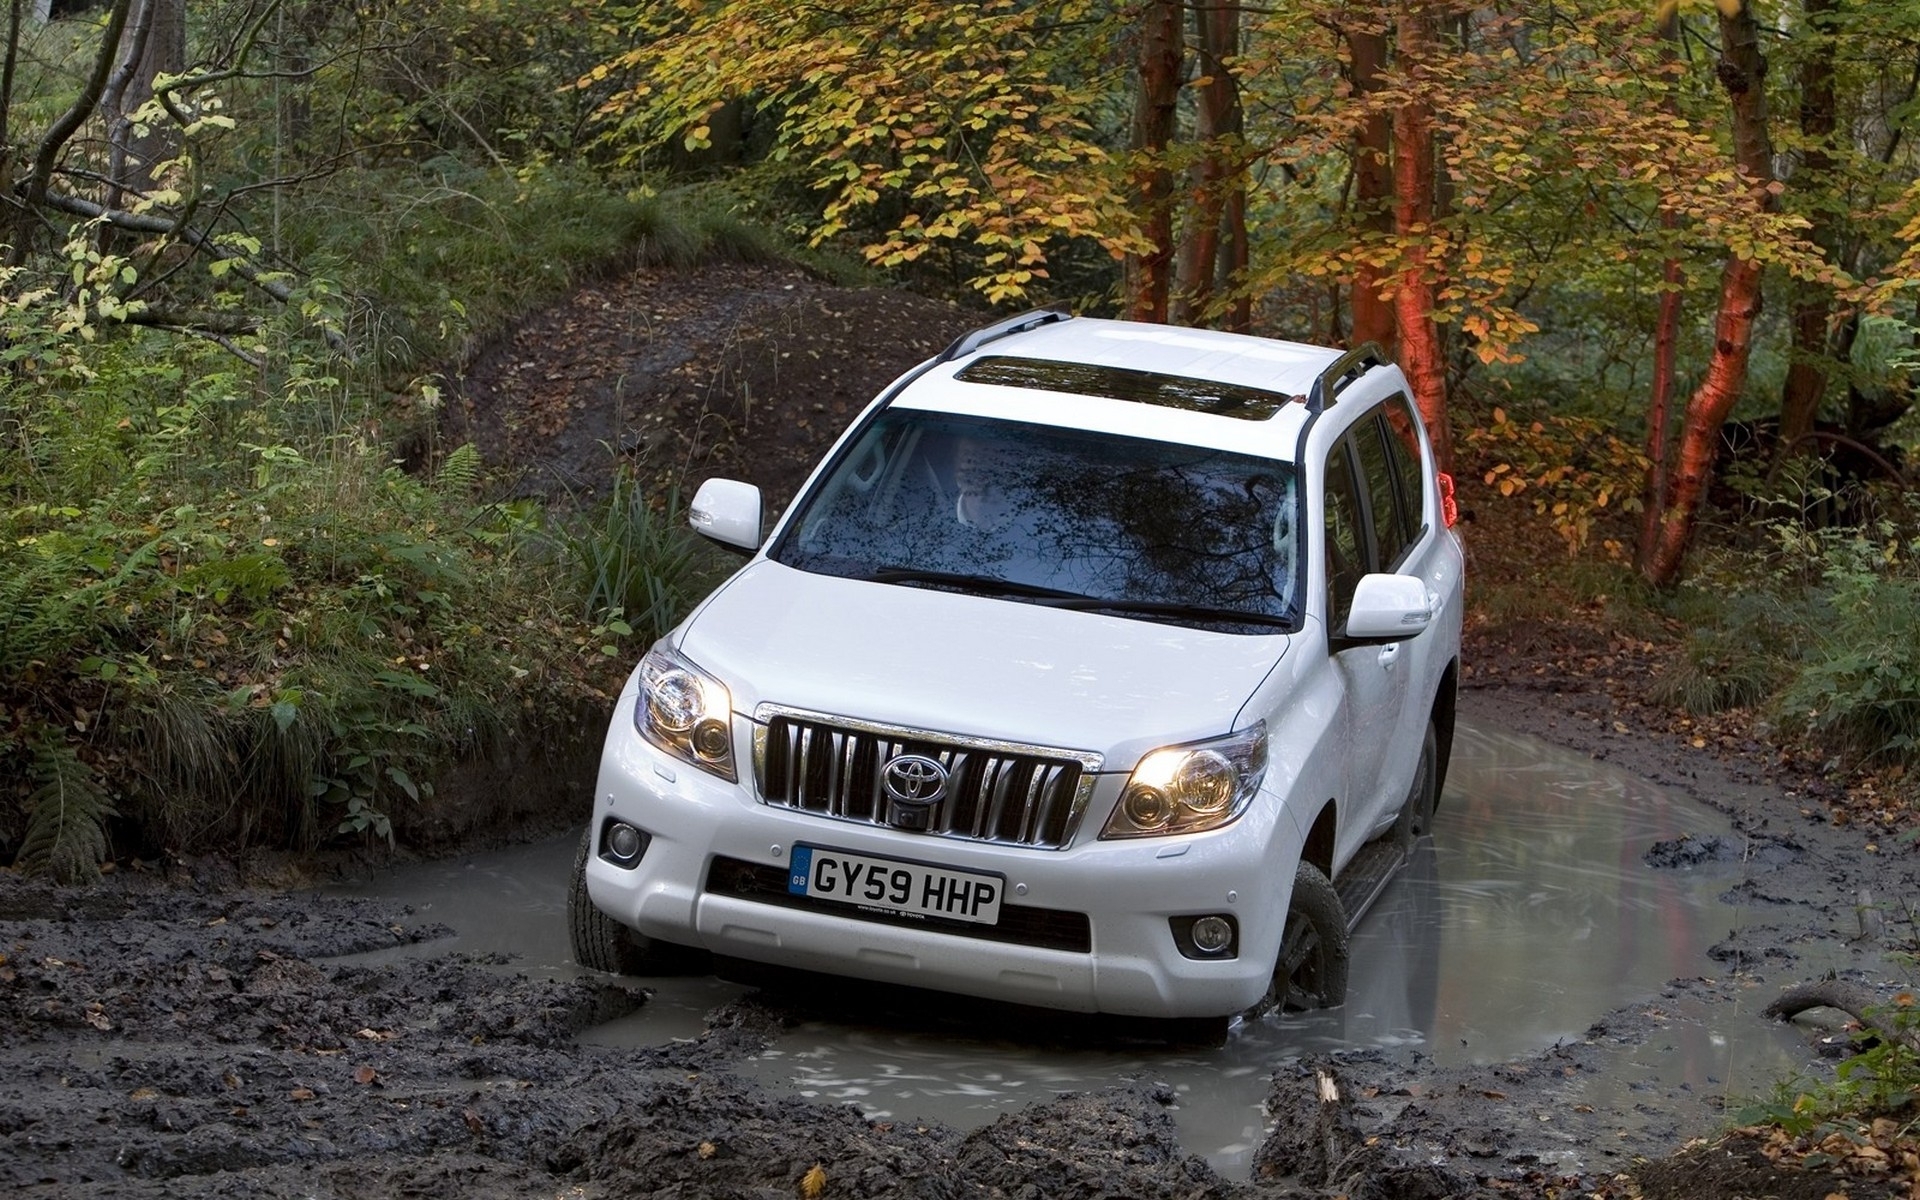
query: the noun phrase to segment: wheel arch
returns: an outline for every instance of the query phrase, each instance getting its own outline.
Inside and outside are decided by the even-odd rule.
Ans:
[[[1330,879],[1333,874],[1333,864],[1338,826],[1337,815],[1337,800],[1329,799],[1322,807],[1308,830],[1301,854],[1301,861],[1312,864]]]
[[[1457,683],[1459,663],[1457,658],[1449,662],[1442,676],[1431,710],[1431,720],[1435,731],[1437,747],[1435,790],[1435,806],[1437,810],[1440,795],[1444,789],[1454,737],[1457,703]]]

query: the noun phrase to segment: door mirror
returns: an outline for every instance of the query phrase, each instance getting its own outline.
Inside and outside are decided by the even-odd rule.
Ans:
[[[1421,579],[1413,576],[1376,573],[1362,577],[1355,588],[1346,623],[1345,638],[1347,642],[1389,642],[1405,640],[1417,636],[1430,626],[1434,618],[1436,599]]]
[[[733,480],[716,478],[705,481],[698,489],[689,510],[689,524],[696,533],[726,547],[751,553],[759,548],[762,538],[762,497],[757,486]]]

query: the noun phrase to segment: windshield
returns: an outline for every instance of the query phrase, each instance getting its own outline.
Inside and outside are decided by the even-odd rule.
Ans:
[[[771,553],[776,562],[810,572],[966,591],[1226,629],[1266,632],[1295,627],[1295,473],[1291,464],[1232,452],[1022,423],[893,409],[882,414],[837,460]]]

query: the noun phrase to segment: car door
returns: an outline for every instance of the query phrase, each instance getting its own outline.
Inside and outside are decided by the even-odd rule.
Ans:
[[[1450,655],[1450,646],[1440,631],[1449,624],[1442,618],[1441,607],[1458,586],[1459,561],[1443,518],[1431,457],[1412,406],[1404,395],[1393,395],[1376,409],[1379,457],[1364,449],[1359,456],[1369,483],[1369,509],[1381,570],[1423,579],[1436,606],[1431,631],[1401,644],[1399,693],[1402,702],[1391,729],[1381,740],[1393,750],[1381,764],[1379,782],[1381,804],[1396,814],[1412,783],[1427,722]],[[1389,504],[1397,514],[1397,526],[1382,515]],[[1365,439],[1356,439],[1357,447],[1370,445]]]
[[[1345,624],[1360,577],[1373,570],[1374,552],[1367,524],[1365,501],[1350,432],[1334,444],[1325,466],[1325,517],[1323,533],[1327,586],[1326,606],[1331,667],[1339,679],[1345,703],[1346,741],[1345,765],[1346,787],[1336,843],[1335,864],[1340,867],[1366,841],[1378,819],[1379,772],[1383,754],[1377,740],[1393,725],[1398,714],[1394,704],[1396,655],[1382,656],[1378,646],[1345,646]]]
[[[1424,706],[1415,642],[1345,644],[1345,621],[1355,585],[1365,573],[1403,570],[1423,531],[1424,509],[1420,496],[1407,497],[1404,474],[1383,403],[1352,424],[1332,450],[1326,467],[1326,530],[1329,631],[1332,662],[1343,683],[1348,705],[1348,813],[1342,821],[1337,852],[1340,862],[1396,817],[1420,750],[1420,731],[1410,713]]]

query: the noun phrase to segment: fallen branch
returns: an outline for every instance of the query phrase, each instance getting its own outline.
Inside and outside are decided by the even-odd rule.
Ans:
[[[1768,1019],[1789,1020],[1803,1012],[1822,1007],[1831,1008],[1846,1014],[1883,1041],[1902,1046],[1920,1055],[1920,1034],[1891,1025],[1876,1014],[1887,1006],[1866,987],[1837,980],[1824,980],[1792,987],[1765,1007],[1762,1015]]]

